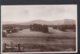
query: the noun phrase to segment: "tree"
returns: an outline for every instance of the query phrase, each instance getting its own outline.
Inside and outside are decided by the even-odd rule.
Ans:
[[[48,31],[48,26],[47,25],[43,25],[43,32],[47,33]]]

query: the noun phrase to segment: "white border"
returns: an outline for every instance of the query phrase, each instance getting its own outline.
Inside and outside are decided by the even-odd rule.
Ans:
[[[60,52],[2,52],[3,47],[2,47],[2,18],[1,18],[1,54],[3,53],[6,53],[6,54],[10,53],[11,54],[11,53],[77,53],[78,52],[78,23],[77,23],[78,22],[77,20],[78,20],[78,17],[76,17],[77,19],[76,19],[76,51],[63,51],[63,52],[60,51]],[[77,7],[77,4],[67,4],[67,5],[76,5],[76,7]],[[61,5],[64,5],[64,4],[61,4]],[[55,4],[53,4],[54,6]],[[78,10],[76,10],[78,12]],[[2,8],[2,5],[1,5]],[[5,5],[6,6],[6,5]],[[16,6],[16,5],[15,5]],[[77,8],[76,8],[77,9]],[[2,9],[1,10],[2,10]]]

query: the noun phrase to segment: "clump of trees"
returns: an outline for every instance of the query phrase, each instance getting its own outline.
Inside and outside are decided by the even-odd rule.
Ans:
[[[58,29],[64,31],[66,31],[68,29],[73,30],[75,33],[76,29],[76,25],[72,24],[74,25],[54,25],[53,27],[54,29]]]
[[[34,25],[30,25],[30,30],[33,31],[38,31],[46,33],[48,32],[48,26],[46,25],[36,24],[32,24]]]
[[[7,33],[14,33],[18,31],[17,29],[8,29],[7,31],[6,29]]]
[[[3,33],[2,31],[4,38],[7,34],[14,33],[19,32],[17,31],[19,30],[14,27],[9,26],[7,29],[3,29]]]

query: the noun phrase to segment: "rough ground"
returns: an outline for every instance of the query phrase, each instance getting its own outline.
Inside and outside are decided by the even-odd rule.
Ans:
[[[8,34],[8,37],[7,38],[3,38],[3,43],[7,43],[9,45],[7,47],[9,48],[11,45],[12,42],[14,44],[14,48],[17,44],[21,44],[21,46],[23,50],[23,51],[28,52],[41,52],[39,51],[43,52],[44,50],[44,52],[53,51],[51,52],[58,51],[75,51],[76,49],[75,50],[76,46],[75,48],[76,44],[76,33],[71,31],[65,32],[58,30],[50,28],[49,29],[49,33],[45,33],[41,32],[31,31],[28,29],[23,30],[16,33]]]

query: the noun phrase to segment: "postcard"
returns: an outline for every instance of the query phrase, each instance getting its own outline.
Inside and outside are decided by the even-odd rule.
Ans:
[[[39,52],[43,53],[45,52],[60,53],[64,52],[65,53],[69,53],[73,52],[73,53],[78,51],[77,48],[77,39],[78,41],[77,34],[77,5],[1,5],[1,19],[2,29],[1,42],[2,48],[1,48],[3,53],[12,52],[19,52],[28,53],[28,52],[32,53],[36,52],[40,53]]]

